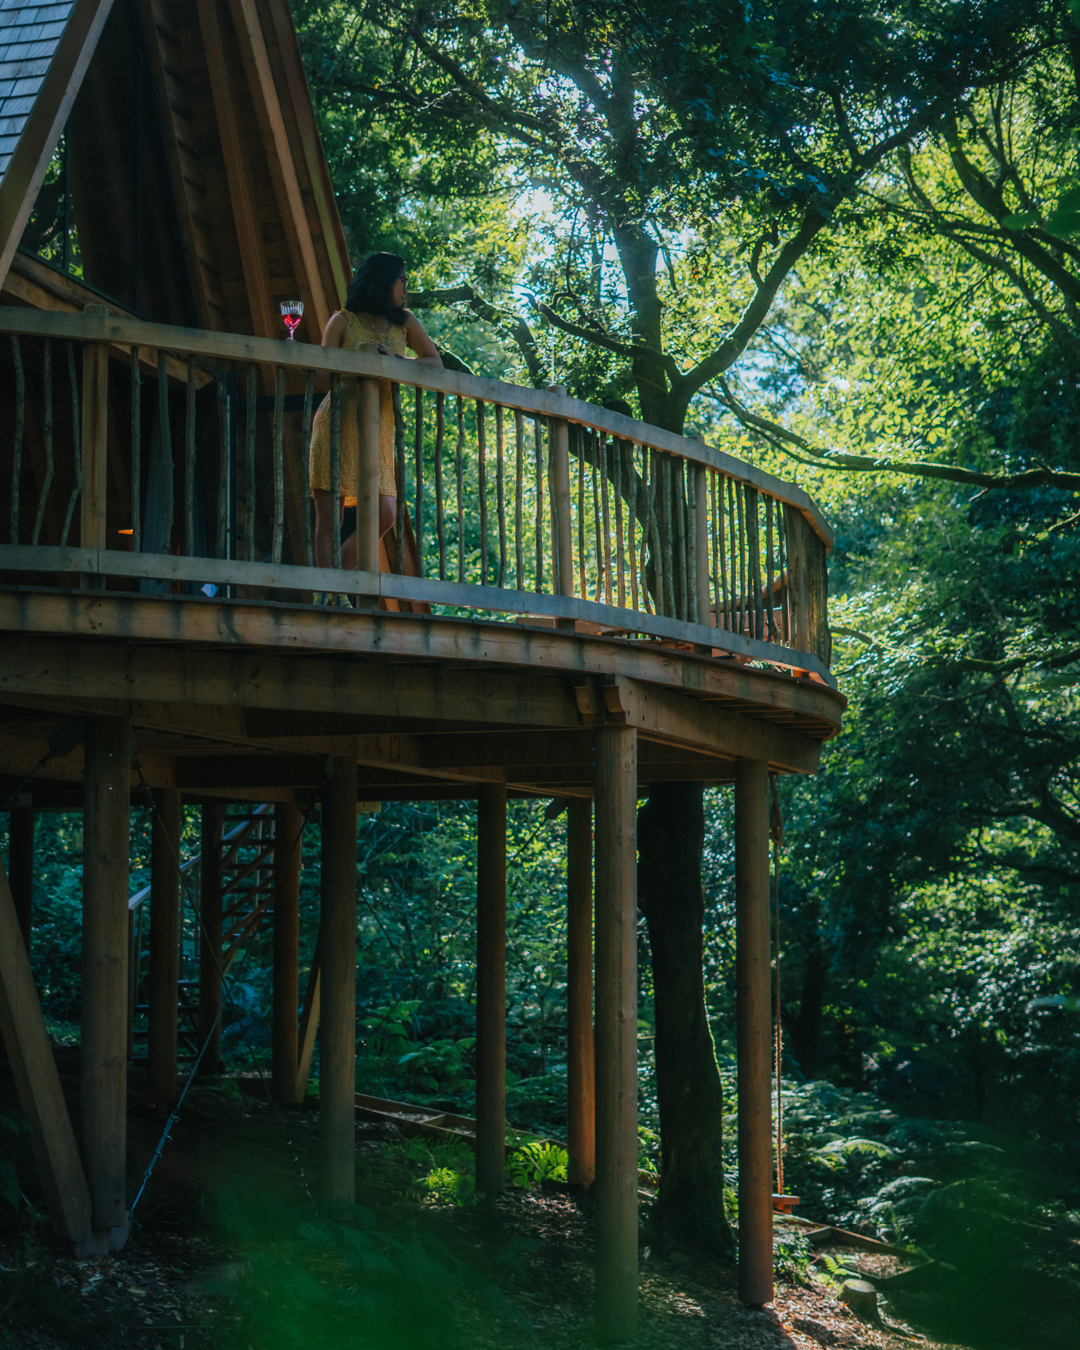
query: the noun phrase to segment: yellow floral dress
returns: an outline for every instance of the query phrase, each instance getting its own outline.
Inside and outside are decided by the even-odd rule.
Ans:
[[[357,502],[358,480],[357,391],[354,379],[343,379],[342,386],[340,442],[340,491],[346,506],[355,506]],[[331,490],[330,424],[330,398],[328,394],[320,403],[313,420],[309,457],[310,490]],[[380,380],[380,495],[396,497],[394,417],[390,382]],[[342,349],[355,351],[362,343],[378,342],[388,348],[393,355],[406,356],[406,331],[404,326],[391,323],[386,333],[377,332],[351,311],[342,311],[347,316],[347,329]]]

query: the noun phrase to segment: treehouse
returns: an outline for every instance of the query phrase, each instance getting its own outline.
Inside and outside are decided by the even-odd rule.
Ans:
[[[57,1231],[83,1251],[109,1251],[127,1240],[131,1200],[125,1119],[133,989],[147,1000],[149,1098],[166,1109],[177,1100],[181,909],[180,805],[202,807],[196,1043],[211,1069],[219,1053],[223,970],[262,917],[274,927],[273,1087],[284,1103],[302,1096],[316,1025],[319,1029],[321,1198],[330,1209],[355,1199],[355,842],[358,802],[455,797],[479,802],[476,1177],[489,1195],[505,1184],[505,820],[508,795],[569,803],[568,918],[571,1179],[597,1186],[597,1327],[608,1341],[632,1336],[637,1304],[636,970],[636,813],[638,797],[663,780],[735,785],[741,1292],[750,1305],[772,1298],[772,1198],[770,1085],[769,774],[812,774],[844,708],[830,671],[825,582],[830,529],[803,491],[706,445],[566,396],[316,343],[328,316],[342,304],[350,267],[286,0],[61,0],[0,9],[0,532],[0,808],[11,812],[9,875],[0,888],[0,1015],[8,1058],[28,1114]],[[85,812],[80,1140],[73,1134],[29,969],[34,813],[59,809]],[[314,567],[305,449],[318,400],[330,398],[332,473],[340,475],[342,393],[355,380],[360,458],[356,568]],[[323,867],[316,976],[302,1001],[298,976],[300,835],[318,809]],[[394,383],[398,521],[384,543],[378,538],[379,381]],[[150,895],[128,896],[129,809],[154,804]],[[285,341],[278,308],[295,299],[305,306],[297,341]],[[129,935],[144,898],[149,910],[148,961]]]

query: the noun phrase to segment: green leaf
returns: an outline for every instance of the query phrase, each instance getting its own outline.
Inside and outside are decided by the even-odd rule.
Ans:
[[[1003,217],[1000,222],[1003,228],[1013,230],[1020,230],[1029,228],[1037,222],[1037,216],[1032,212],[1028,211],[1013,214]]]
[[[1064,238],[1080,234],[1080,186],[1062,193],[1057,206],[1046,222],[1046,228],[1049,233]]]

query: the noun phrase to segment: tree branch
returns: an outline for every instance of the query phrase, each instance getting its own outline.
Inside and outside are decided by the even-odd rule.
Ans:
[[[536,308],[547,320],[562,331],[632,359],[642,358],[659,363],[668,373],[672,379],[678,379],[680,375],[679,368],[673,357],[638,344],[622,342],[599,330],[575,324],[561,317],[549,306],[539,301]]]
[[[426,308],[441,304],[465,304],[473,313],[491,323],[513,340],[521,353],[530,377],[535,387],[542,387],[546,383],[543,360],[531,328],[519,315],[499,308],[484,298],[468,283],[457,287],[431,289],[409,297],[410,304],[417,308]]]
[[[987,474],[954,466],[932,462],[898,460],[888,456],[852,455],[834,451],[826,451],[814,446],[802,436],[747,409],[723,381],[719,381],[725,404],[744,426],[765,436],[778,448],[790,454],[793,446],[812,457],[811,463],[822,467],[852,471],[878,472],[885,471],[946,480],[984,489],[1030,489],[1047,486],[1073,492],[1080,491],[1080,473],[1069,473],[1042,468],[1018,474]]]

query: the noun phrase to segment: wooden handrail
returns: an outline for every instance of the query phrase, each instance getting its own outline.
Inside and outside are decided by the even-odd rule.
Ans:
[[[813,501],[805,491],[712,446],[551,390],[538,390],[385,356],[134,320],[96,314],[61,313],[0,305],[0,333],[150,348],[210,359],[250,362],[306,372],[313,371],[372,377],[503,406],[537,417],[559,419],[653,448],[719,471],[739,484],[749,486],[799,510],[828,549],[835,537]]]

